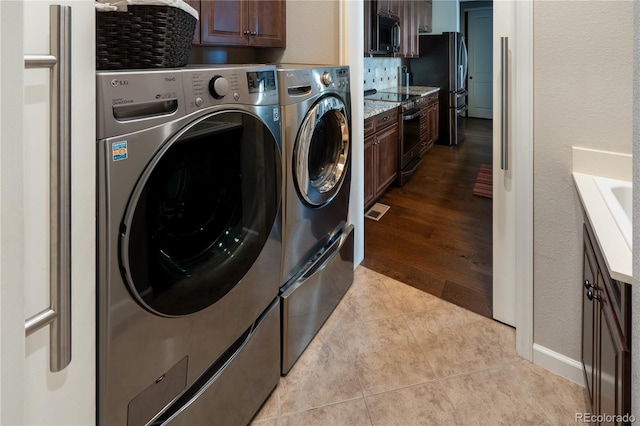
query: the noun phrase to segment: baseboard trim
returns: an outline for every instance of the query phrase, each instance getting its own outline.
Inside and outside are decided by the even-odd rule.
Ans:
[[[584,378],[582,366],[582,363],[540,345],[534,343],[533,348],[533,363],[584,387]]]

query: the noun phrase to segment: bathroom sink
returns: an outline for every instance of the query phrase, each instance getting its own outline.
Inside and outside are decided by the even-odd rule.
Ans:
[[[593,177],[596,185],[624,238],[629,248],[632,249],[632,182],[600,177]]]

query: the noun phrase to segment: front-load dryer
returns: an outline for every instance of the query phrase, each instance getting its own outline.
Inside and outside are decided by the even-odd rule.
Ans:
[[[349,66],[299,65],[278,65],[278,76],[283,116],[282,121],[284,184],[284,209],[282,286],[281,290],[282,326],[282,373],[287,373],[338,303],[353,281],[353,227],[347,225],[351,178],[351,136],[350,127],[351,107]]]
[[[228,66],[179,69],[97,72],[98,214],[98,392],[97,425],[142,425],[247,424],[277,384],[280,374],[278,290],[282,251],[281,198],[282,178],[280,114],[275,66]]]

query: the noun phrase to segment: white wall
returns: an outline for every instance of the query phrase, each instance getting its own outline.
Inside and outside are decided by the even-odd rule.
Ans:
[[[640,415],[640,371],[640,291],[636,291],[640,285],[640,250],[634,250],[633,257],[633,267],[634,285],[632,293],[632,331],[632,359],[631,363],[632,369],[632,395],[636,395],[632,401],[632,412],[638,419]],[[633,134],[633,158],[640,158],[640,3],[636,1],[634,5],[634,75]],[[640,215],[634,214],[633,246],[640,247]],[[637,160],[634,164],[634,188],[640,188],[640,167]],[[640,192],[636,189],[633,196],[633,210],[636,212],[640,211]]]
[[[286,49],[258,52],[258,55],[267,54],[268,62],[311,64],[338,64],[340,60],[340,41],[339,34],[340,0],[288,0],[286,4]]]
[[[580,360],[581,337],[582,215],[580,204],[571,176],[571,145],[630,153],[632,148],[632,1],[535,1],[534,6],[534,343],[575,360]]]

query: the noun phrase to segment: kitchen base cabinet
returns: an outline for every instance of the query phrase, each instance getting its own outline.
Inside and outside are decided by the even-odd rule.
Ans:
[[[364,157],[365,161],[364,168],[365,179],[364,186],[364,205],[366,209],[390,186],[397,176],[398,156],[398,140],[399,136],[398,123],[398,109],[396,108],[371,117],[365,120]]]
[[[439,91],[428,95],[425,103],[421,106],[420,123],[420,152],[421,156],[425,154],[425,152],[433,146],[439,135]]]
[[[631,285],[614,280],[610,277],[604,259],[589,223],[585,219],[584,234],[584,252],[582,289],[583,293],[582,328],[582,354],[583,372],[585,376],[585,391],[590,407],[590,413],[596,416],[601,415],[601,421],[597,424],[629,424],[629,414],[631,410],[631,354],[630,350],[631,336]]]

